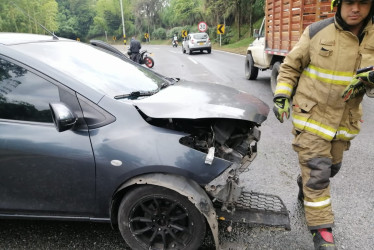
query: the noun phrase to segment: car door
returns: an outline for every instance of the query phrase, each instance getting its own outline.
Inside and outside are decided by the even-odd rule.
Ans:
[[[79,128],[59,133],[54,126],[49,108],[49,102],[63,102],[74,110],[78,117],[83,117],[79,112],[79,104],[74,92],[43,75],[0,56],[0,213],[23,214],[33,214],[51,216],[67,215],[72,216],[77,215],[81,216],[90,214],[94,208],[95,188],[95,166],[88,131],[82,118],[78,118]]]

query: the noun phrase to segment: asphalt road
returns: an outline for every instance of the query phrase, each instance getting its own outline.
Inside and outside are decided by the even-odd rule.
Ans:
[[[268,118],[260,128],[262,132],[262,136],[258,146],[258,156],[252,164],[250,170],[242,178],[246,190],[273,194],[281,197],[289,210],[291,223],[291,232],[273,228],[250,228],[242,226],[234,227],[232,232],[221,230],[220,236],[224,244],[224,249],[313,249],[312,237],[306,228],[303,210],[296,198],[298,190],[296,183],[296,178],[299,172],[297,157],[291,147],[291,121],[287,121],[281,125],[271,112]],[[374,198],[372,194],[374,190],[373,174],[374,150],[374,100],[366,97],[363,103],[364,114],[361,132],[353,142],[350,149],[344,156],[342,169],[332,181],[332,194],[335,223],[334,233],[339,249],[371,249],[374,242],[374,217],[372,213],[374,206]],[[143,48],[151,52],[155,62],[154,70],[170,77],[177,77],[193,81],[211,82],[230,86],[251,93],[265,102],[272,107],[272,95],[269,83],[270,77],[270,71],[259,72],[257,81],[249,81],[244,78],[244,60],[243,56],[213,50],[211,54],[199,53],[191,55],[183,54],[180,47],[176,48],[169,46],[148,46],[143,44]],[[24,221],[3,220],[0,223],[0,249],[127,249],[119,233],[106,224],[75,222]],[[211,249],[209,237],[204,245],[204,249]],[[125,46],[117,46],[120,50],[125,51]]]

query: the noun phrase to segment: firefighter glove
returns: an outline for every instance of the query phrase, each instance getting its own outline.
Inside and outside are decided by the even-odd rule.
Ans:
[[[369,72],[365,72],[355,75],[348,86],[345,89],[342,95],[342,99],[343,98],[345,102],[356,97],[362,95],[366,92],[366,88],[373,88],[374,86],[374,71],[367,71]]]
[[[284,97],[277,97],[275,98],[274,99],[274,104],[273,111],[277,119],[282,123],[283,123],[284,119],[284,115],[288,120],[290,115],[290,110],[289,99]]]
[[[373,88],[374,86],[374,71],[368,71],[366,72],[365,72],[358,74],[354,77],[359,78],[363,81],[363,82],[366,87]]]

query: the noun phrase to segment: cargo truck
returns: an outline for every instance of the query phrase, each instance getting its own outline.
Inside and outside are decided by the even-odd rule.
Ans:
[[[276,81],[280,65],[288,53],[298,41],[304,30],[309,24],[335,15],[331,8],[331,0],[266,0],[265,7],[265,16],[259,30],[254,30],[254,34],[255,40],[248,46],[245,62],[245,75],[248,80],[256,80],[259,70],[271,70],[271,87],[273,94],[276,87]]]

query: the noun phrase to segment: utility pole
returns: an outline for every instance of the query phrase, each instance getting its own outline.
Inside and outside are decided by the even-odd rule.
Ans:
[[[121,14],[122,18],[123,34],[124,43],[126,46],[126,34],[125,29],[124,18],[123,9],[122,0],[120,0]]]

